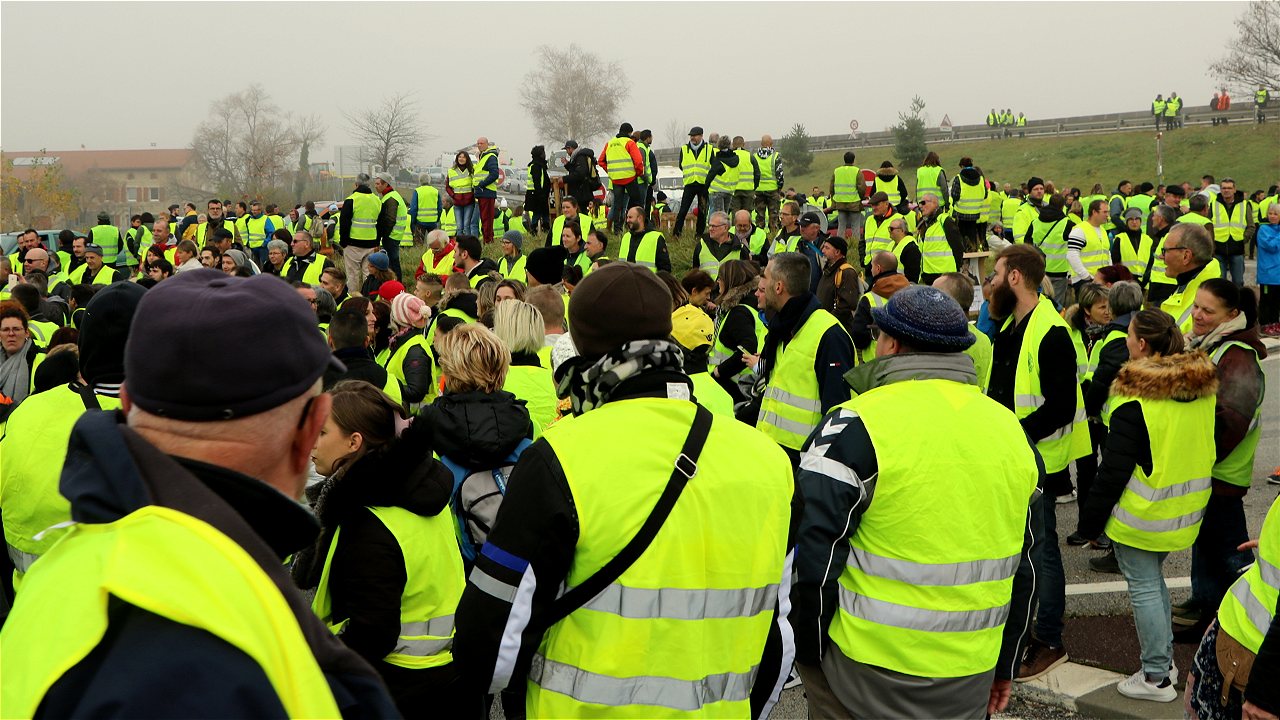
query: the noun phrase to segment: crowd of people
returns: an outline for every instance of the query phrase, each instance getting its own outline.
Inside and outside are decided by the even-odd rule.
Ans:
[[[1025,128],[1027,119],[1021,111],[1015,119],[1011,109],[1007,108],[1000,112],[993,107],[986,116],[985,123],[992,131],[991,138],[1010,137],[1012,133],[1012,128],[1018,128],[1019,137],[1025,137]]]
[[[1183,99],[1172,91],[1167,98],[1158,93],[1151,105],[1151,113],[1154,118],[1156,130],[1171,130],[1183,127]],[[1229,119],[1223,115],[1231,109],[1231,97],[1227,88],[1223,87],[1213,95],[1208,104],[1211,114],[1211,124],[1215,126],[1228,124]],[[1255,122],[1262,125],[1266,120],[1266,111],[1271,95],[1265,85],[1259,85],[1252,97]]]
[[[1187,707],[1199,719],[1275,716],[1280,665],[1280,510],[1270,510],[1253,556],[1243,509],[1262,428],[1264,333],[1280,334],[1280,200],[1275,187],[1253,199],[1227,178],[1197,188],[1125,181],[1086,193],[1034,177],[1016,187],[997,185],[967,156],[950,179],[933,152],[909,183],[889,160],[864,173],[850,151],[825,190],[784,188],[780,155],[693,127],[679,159],[686,186],[675,229],[696,209],[698,229],[686,272],[649,201],[646,136],[624,124],[600,155],[613,201],[586,192],[596,160],[568,141],[570,171],[555,218],[540,211],[555,191],[545,172],[509,219],[485,188],[493,147],[485,138],[478,170],[460,152],[443,195],[427,183],[402,197],[389,174],[359,175],[343,203],[280,209],[257,202],[137,215],[123,234],[104,216],[84,234],[65,230],[53,249],[32,229],[0,264],[0,516],[7,545],[4,708],[11,715],[483,715],[498,701],[507,717],[768,715],[786,684],[802,683],[813,717],[983,717],[1005,708],[1013,682],[1037,679],[1067,661],[1063,546],[1098,550],[1090,565],[1125,577],[1133,607],[1142,667],[1117,687],[1126,697],[1176,700],[1175,631],[1200,645],[1186,682]],[[1192,548],[1192,596],[1173,606],[1161,570],[1167,554]],[[1077,527],[1059,529],[1056,504],[1075,500]],[[1243,284],[1247,249],[1257,249],[1257,287]],[[398,251],[418,244],[422,262],[403,268]]]

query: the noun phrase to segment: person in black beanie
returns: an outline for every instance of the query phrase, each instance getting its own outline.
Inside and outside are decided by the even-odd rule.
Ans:
[[[39,542],[32,538],[57,522],[71,519],[66,500],[59,493],[58,485],[73,424],[87,410],[120,408],[119,394],[124,378],[124,350],[135,309],[146,290],[134,283],[113,283],[95,294],[85,307],[78,340],[79,375],[84,382],[61,385],[28,397],[9,417],[0,451],[0,517],[8,546],[13,550],[0,561],[0,570],[8,597],[12,600],[12,568],[22,573],[61,536],[61,531],[49,531]]]
[[[553,285],[560,282],[568,252],[560,245],[535,249],[527,256],[526,267],[529,287],[535,287],[539,285]]]

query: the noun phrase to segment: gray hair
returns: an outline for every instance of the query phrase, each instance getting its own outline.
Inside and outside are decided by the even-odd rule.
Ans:
[[[710,214],[708,220],[708,225],[712,221],[719,219],[723,220],[726,226],[731,224],[728,213],[721,211],[715,211]]]
[[[1214,256],[1214,241],[1207,228],[1203,225],[1188,223],[1177,223],[1170,232],[1166,239],[1171,239],[1177,232],[1183,247],[1189,249],[1194,260],[1197,265],[1207,264]]]
[[[427,233],[426,237],[426,241],[428,245],[434,241],[438,241],[443,245],[448,244],[449,236],[445,231],[440,229],[436,229]]]
[[[809,292],[811,266],[808,258],[799,252],[783,252],[775,255],[769,260],[769,265],[773,270],[774,277],[782,282],[788,294],[794,296]]]
[[[430,173],[423,173],[418,177],[420,185],[430,185]]]
[[[1152,209],[1152,213],[1158,215],[1169,225],[1174,225],[1177,221],[1179,217],[1178,211],[1171,207],[1163,204]]]
[[[273,250],[277,250],[286,255],[289,255],[289,245],[282,240],[278,239],[272,239],[267,244],[268,251]]]
[[[1143,302],[1143,292],[1141,286],[1133,281],[1121,281],[1113,284],[1110,289],[1108,296],[1108,304],[1113,316],[1118,317],[1141,309]]]
[[[316,295],[317,301],[317,313],[321,315],[326,315],[330,316],[336,312],[336,302],[332,294],[319,285],[311,285],[310,287]]]
[[[925,193],[921,198],[921,203],[932,199],[933,201],[941,203],[940,198],[936,194],[932,193]]]
[[[362,172],[357,174],[356,178],[356,183],[359,184],[366,185],[370,183],[372,178],[368,173]]]

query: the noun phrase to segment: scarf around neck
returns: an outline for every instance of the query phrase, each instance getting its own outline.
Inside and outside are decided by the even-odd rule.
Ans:
[[[7,356],[0,365],[0,392],[15,405],[25,399],[30,389],[31,371],[27,358],[32,346],[32,341],[29,337],[21,348],[11,355]]]
[[[627,344],[594,361],[580,356],[567,360],[556,370],[558,397],[569,400],[575,415],[580,415],[607,403],[613,394],[624,381],[651,370],[663,370],[683,372],[683,351],[679,346],[667,340],[638,340]]]

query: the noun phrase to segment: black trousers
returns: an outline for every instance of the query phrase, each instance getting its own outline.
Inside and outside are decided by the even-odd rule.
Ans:
[[[699,210],[696,225],[696,233],[699,237],[704,233],[709,212],[709,201],[708,188],[705,183],[689,183],[684,186],[681,204],[675,222],[673,234],[678,237],[682,232],[686,216],[695,197],[698,199],[698,206]]]

